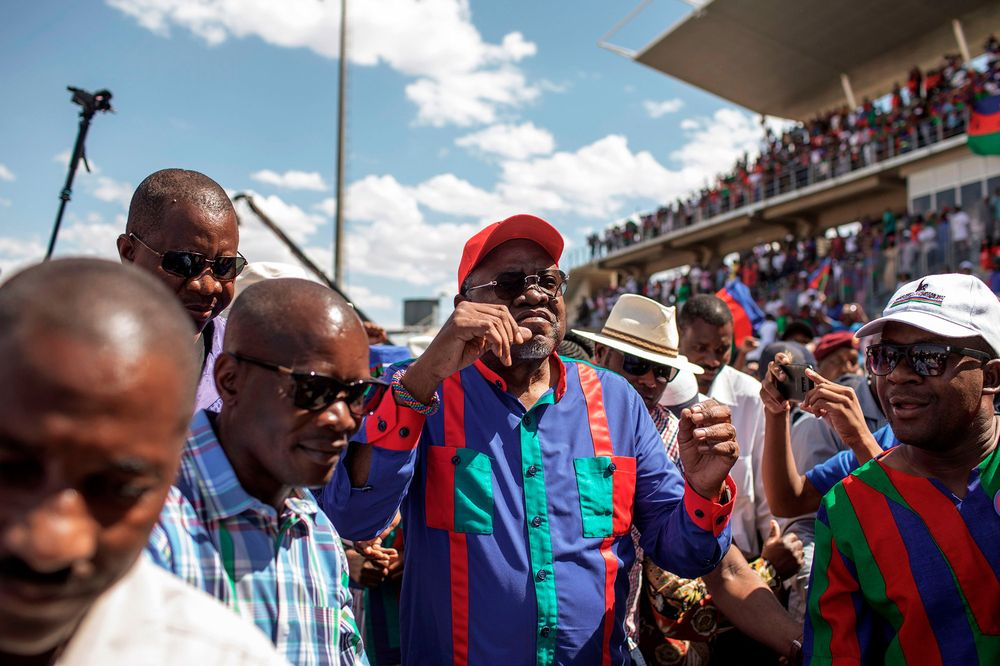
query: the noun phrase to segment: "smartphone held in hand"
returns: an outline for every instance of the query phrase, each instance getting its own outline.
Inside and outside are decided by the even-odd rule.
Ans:
[[[803,364],[784,364],[780,365],[786,376],[786,380],[781,382],[776,383],[778,390],[785,399],[791,401],[802,401],[808,391],[815,387],[814,381],[807,377],[805,373],[806,369],[814,370],[811,365]]]

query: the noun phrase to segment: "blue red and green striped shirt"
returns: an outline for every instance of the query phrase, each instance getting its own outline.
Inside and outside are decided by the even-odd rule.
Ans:
[[[366,419],[356,439],[371,444],[371,469],[366,486],[353,489],[342,464],[319,500],[345,538],[370,539],[387,527],[399,505],[407,528],[401,611],[402,663],[469,664],[629,663],[623,624],[635,547],[630,532],[633,523],[641,530],[641,546],[654,561],[685,576],[700,576],[714,567],[730,544],[728,520],[733,501],[722,507],[686,490],[683,478],[665,454],[663,444],[640,397],[622,377],[604,370],[552,357],[559,381],[529,410],[507,391],[504,381],[479,361],[449,378],[438,389],[443,409],[428,418],[399,405],[387,391]]]
[[[1000,472],[1000,446],[971,472],[966,497],[959,499],[937,480],[913,476],[886,466],[883,460],[901,449],[897,446],[853,472],[827,494],[817,515],[815,548],[804,645],[807,663],[816,665],[839,664],[1000,664]]]

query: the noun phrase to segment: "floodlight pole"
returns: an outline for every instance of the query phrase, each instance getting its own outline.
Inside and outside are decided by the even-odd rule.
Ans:
[[[338,93],[337,162],[335,196],[334,247],[334,280],[339,286],[343,286],[344,262],[344,234],[343,223],[344,197],[343,193],[345,152],[345,85],[347,72],[346,57],[346,48],[347,0],[341,0],[341,10],[339,60]]]

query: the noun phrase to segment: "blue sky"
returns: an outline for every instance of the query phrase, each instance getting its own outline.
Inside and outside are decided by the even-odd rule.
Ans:
[[[586,233],[695,188],[758,142],[759,134],[753,114],[598,47],[596,43],[633,5],[595,1],[350,0],[347,168],[347,289],[364,310],[388,327],[401,322],[401,299],[446,295],[441,304],[449,308],[463,240],[484,224],[517,212],[533,212],[555,223],[572,247],[583,247]],[[6,274],[44,254],[77,127],[77,110],[64,86],[111,89],[116,112],[96,117],[87,143],[93,174],[80,170],[56,253],[112,256],[133,187],[153,170],[174,166],[202,170],[232,192],[253,191],[263,207],[325,268],[331,265],[339,2],[326,0],[35,0],[6,5],[0,27],[0,83],[6,103],[0,125],[0,266]],[[691,9],[678,0],[657,0],[612,41],[637,49]],[[241,249],[250,260],[290,261],[289,255],[249,216],[241,236]]]

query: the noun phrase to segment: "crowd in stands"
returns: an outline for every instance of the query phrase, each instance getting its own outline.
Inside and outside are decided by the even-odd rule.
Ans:
[[[880,308],[899,284],[910,281],[915,276],[954,271],[971,272],[983,278],[995,293],[1000,294],[1000,189],[967,210],[960,207],[918,214],[896,213],[887,209],[880,219],[864,218],[858,224],[809,238],[757,245],[730,263],[719,261],[711,266],[695,266],[642,280],[630,275],[616,285],[584,299],[575,313],[578,326],[598,327],[622,293],[639,293],[666,305],[680,306],[698,293],[715,293],[736,276],[746,285],[768,316],[777,321],[779,335],[793,319],[807,325],[815,336],[836,330],[844,303],[859,303],[871,310]]]
[[[680,229],[729,211],[885,160],[963,133],[968,119],[968,106],[977,96],[1000,94],[1000,42],[992,35],[984,46],[983,66],[980,70],[965,63],[956,55],[946,55],[940,67],[923,72],[917,66],[911,70],[904,85],[896,84],[883,100],[866,99],[856,108],[843,107],[829,111],[805,123],[799,123],[778,135],[765,125],[759,156],[752,158],[745,153],[729,172],[718,176],[716,182],[651,212],[590,235],[588,243],[592,258]]]

